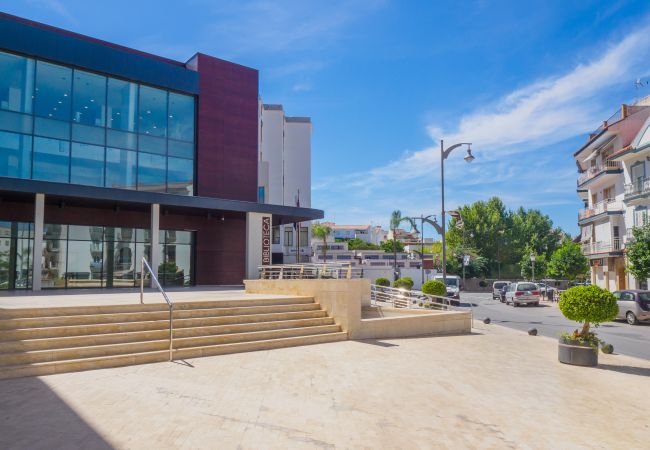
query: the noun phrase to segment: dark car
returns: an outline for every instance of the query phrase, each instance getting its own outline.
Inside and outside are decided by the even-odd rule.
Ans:
[[[650,320],[650,291],[636,290],[624,290],[614,292],[614,296],[617,298],[618,310],[617,319],[625,319],[630,325],[634,325],[641,321],[645,321]]]

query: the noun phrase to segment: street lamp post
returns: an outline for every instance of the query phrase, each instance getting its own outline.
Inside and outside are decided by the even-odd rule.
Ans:
[[[432,214],[427,216],[423,216],[422,213],[420,217],[421,227],[420,231],[421,237],[421,283],[424,284],[424,266],[423,268],[424,262],[424,224],[425,222],[429,223],[435,227],[436,226],[435,219],[435,215]],[[434,222],[429,218],[434,217]]]
[[[452,151],[460,146],[467,145],[467,154],[464,158],[467,163],[471,162],[475,159],[471,152],[471,143],[458,143],[451,146],[444,150],[444,142],[442,139],[440,143],[441,157],[441,210],[442,222],[441,226],[442,244],[442,260],[443,282],[447,286],[446,277],[446,236],[445,238],[446,221],[444,199],[445,199],[444,190],[444,162]]]
[[[534,283],[535,279],[535,269],[536,255],[533,251],[530,256],[530,260],[532,265],[532,280]]]

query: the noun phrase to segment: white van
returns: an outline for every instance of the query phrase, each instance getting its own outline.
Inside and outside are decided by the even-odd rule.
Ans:
[[[460,295],[460,277],[456,275],[447,275],[446,278],[447,293],[447,297],[456,298],[454,299],[459,299]],[[443,282],[443,275],[438,274],[434,276],[434,279]]]

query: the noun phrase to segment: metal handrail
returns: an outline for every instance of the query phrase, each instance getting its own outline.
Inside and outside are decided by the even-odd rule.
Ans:
[[[323,278],[336,279],[342,279],[363,278],[363,268],[354,267],[350,264],[341,264],[333,263],[327,264],[305,263],[306,264],[263,265],[258,267],[260,279],[319,279]]]
[[[141,264],[140,300],[140,304],[144,304],[144,288],[145,268],[148,270],[151,276],[152,284],[154,282],[168,305],[169,309],[169,361],[173,361],[173,303],[168,296],[162,287],[148,262],[147,263],[146,257],[142,257]]]
[[[433,308],[448,310],[452,310],[453,306],[451,302],[452,298],[427,294],[416,290],[409,290],[371,284],[371,301],[377,302],[378,301],[391,304],[397,308],[405,308],[410,309],[414,308],[414,299],[416,304],[423,303]]]

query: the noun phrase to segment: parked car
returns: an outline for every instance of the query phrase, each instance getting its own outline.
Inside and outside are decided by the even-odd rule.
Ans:
[[[532,304],[535,306],[539,306],[540,296],[540,292],[536,284],[531,282],[516,282],[510,284],[506,293],[506,305],[511,303],[515,307],[524,304]]]
[[[496,281],[493,283],[492,290],[492,298],[495,299],[500,299],[501,297],[501,291],[503,287],[508,285],[512,282],[508,281]]]
[[[543,282],[538,282],[540,283],[535,283],[538,287],[541,293],[542,297],[546,297],[550,299],[553,298],[556,289],[554,287],[550,286]]]
[[[650,291],[634,290],[626,290],[622,291],[615,291],[613,295],[617,298],[618,312],[616,319],[625,319],[629,325],[635,325],[639,323],[639,321],[646,321],[650,320]]]

